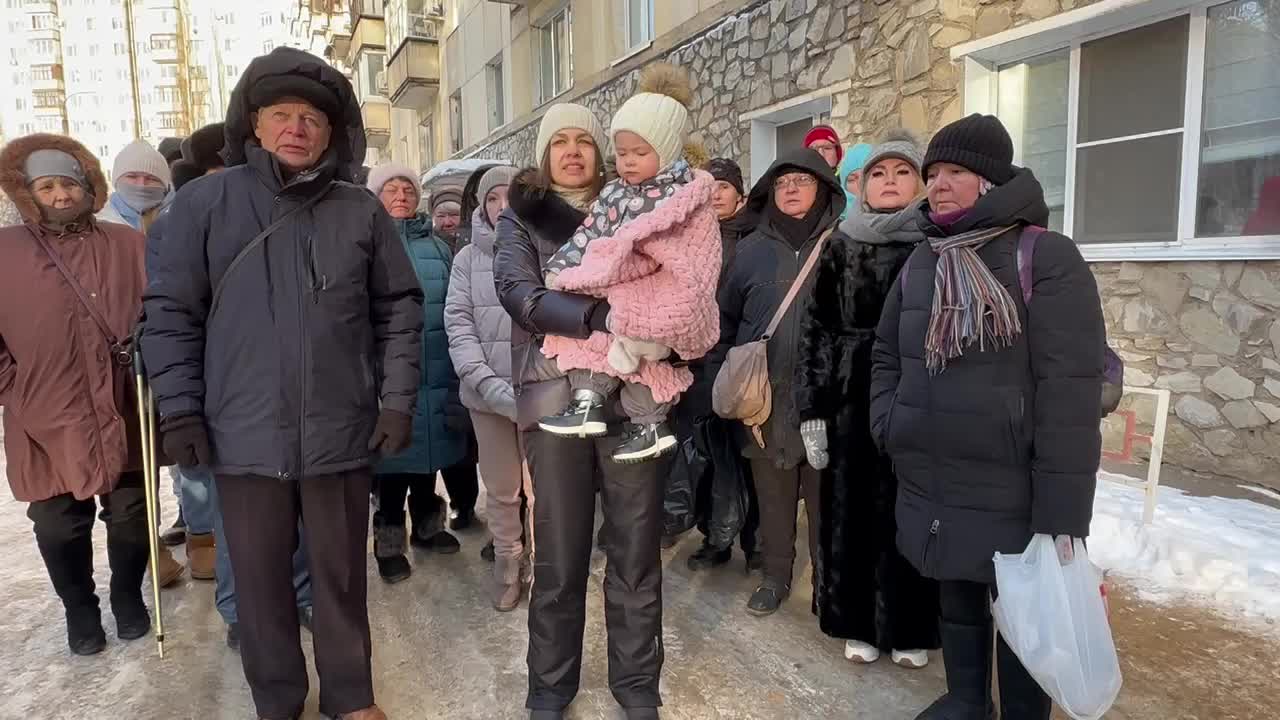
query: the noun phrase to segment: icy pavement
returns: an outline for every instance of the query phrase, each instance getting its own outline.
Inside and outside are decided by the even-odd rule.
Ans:
[[[1093,561],[1117,578],[1126,579],[1142,599],[1158,603],[1193,602],[1229,616],[1249,617],[1274,625],[1280,622],[1280,510],[1251,500],[1192,496],[1174,487],[1160,487],[1154,522],[1145,528],[1142,524],[1143,490],[1116,482],[1124,478],[1103,471],[1099,476],[1089,548]]]
[[[694,532],[664,554],[667,663],[663,678],[665,720],[910,720],[944,689],[939,655],[925,671],[905,671],[887,663],[855,667],[842,659],[842,643],[823,636],[809,613],[808,573],[798,577],[796,594],[773,618],[751,618],[742,609],[754,583],[742,573],[741,554],[724,569],[694,575],[684,565],[699,541]],[[126,644],[114,639],[114,622],[107,610],[108,649],[97,657],[79,658],[68,655],[61,611],[36,550],[24,504],[13,501],[6,483],[0,485],[0,545],[6,552],[4,584],[0,592],[0,719],[246,720],[254,716],[237,655],[223,645],[224,629],[213,608],[212,584],[188,580],[164,594],[168,656],[159,661],[152,637]],[[1274,718],[1274,689],[1280,686],[1280,642],[1265,638],[1252,619],[1228,619],[1198,604],[1179,601],[1179,583],[1169,581],[1158,605],[1143,597],[1160,586],[1157,574],[1124,575],[1162,566],[1138,549],[1182,546],[1162,533],[1195,526],[1173,517],[1220,517],[1197,509],[1200,499],[1162,501],[1156,528],[1136,536],[1125,552],[1102,550],[1102,544],[1120,549],[1121,524],[1141,503],[1121,489],[1102,483],[1096,552],[1116,569],[1112,619],[1126,684],[1108,720],[1257,720]],[[379,582],[370,562],[370,602],[376,695],[393,720],[518,720],[524,717],[526,618],[523,611],[497,615],[486,602],[489,565],[478,558],[483,532],[463,533],[463,553],[451,557],[414,556],[414,577],[391,588]],[[597,553],[593,564],[581,694],[567,715],[572,720],[619,720],[621,716],[608,692],[600,583],[604,559]],[[94,532],[98,588],[108,585],[103,528]],[[1193,545],[1193,558],[1231,556],[1236,546]],[[1216,519],[1195,531],[1195,537],[1227,537]],[[1250,516],[1247,504],[1222,506],[1234,520]],[[306,720],[317,720],[314,674]],[[168,520],[174,515],[166,478],[162,492]]]

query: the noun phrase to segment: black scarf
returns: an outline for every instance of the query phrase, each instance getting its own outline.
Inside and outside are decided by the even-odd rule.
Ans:
[[[781,235],[783,240],[798,251],[814,236],[819,225],[828,212],[830,201],[830,189],[820,182],[814,204],[803,218],[794,218],[779,210],[772,193],[768,202],[766,211],[769,224]]]

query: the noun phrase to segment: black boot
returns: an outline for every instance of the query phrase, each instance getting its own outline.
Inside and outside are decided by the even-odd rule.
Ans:
[[[997,641],[997,649],[996,658],[999,682],[1000,713],[1003,720],[1049,720],[1052,709],[1052,701],[1036,681],[1030,675],[1003,638],[999,637]]]
[[[482,549],[480,553],[481,558],[486,561],[492,563],[496,561],[496,553],[493,540],[491,538]]]
[[[187,528],[181,506],[179,504],[179,511],[178,516],[172,526],[163,532],[160,537],[161,542],[165,545],[171,547],[181,545],[186,541]]]
[[[954,624],[943,621],[940,626],[948,692],[917,716],[915,720],[988,720],[995,717],[991,703],[991,682],[992,628],[990,624],[975,626]],[[1011,715],[1008,720],[1023,720]]]
[[[131,640],[142,637],[149,632],[151,625],[150,615],[143,600],[142,583],[147,570],[149,555],[149,540],[147,534],[145,513],[135,513],[125,517],[113,517],[113,522],[108,525],[107,538],[108,561],[112,571],[110,586],[110,602],[117,625],[117,634],[120,639]],[[121,513],[122,509],[116,509],[112,512]]]
[[[721,566],[728,563],[732,556],[732,548],[720,549],[705,543],[687,559],[687,566],[692,572]]]
[[[404,554],[406,549],[406,529],[402,526],[374,526],[374,552],[380,576],[387,584],[394,584],[409,578],[411,574],[411,567]]]
[[[91,655],[103,651],[106,643],[105,634],[101,622],[101,613],[93,579],[93,565],[91,535],[87,533],[62,542],[42,541],[37,536],[37,544],[55,590],[64,605],[69,650],[78,655]]]

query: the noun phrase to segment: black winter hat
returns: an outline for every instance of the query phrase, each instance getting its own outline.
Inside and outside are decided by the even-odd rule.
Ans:
[[[181,148],[184,138],[178,137],[164,137],[159,143],[157,149],[167,162],[171,164],[182,158]]]
[[[741,196],[746,194],[742,170],[738,164],[729,158],[713,158],[707,164],[706,169],[716,181],[727,182],[735,188]]]
[[[331,123],[336,124],[342,119],[341,105],[337,96],[328,88],[316,80],[301,74],[284,73],[263,76],[249,88],[248,97],[251,109],[256,110],[288,97],[295,97],[305,101],[327,115]]]
[[[193,133],[183,147],[184,153],[183,159],[194,164],[203,170],[223,167],[223,158],[219,155],[225,141],[224,134],[225,130],[223,122],[216,122],[202,127]]]
[[[204,175],[206,170],[185,159],[181,159],[171,164],[170,168],[174,190],[179,190],[187,183]]]
[[[939,162],[946,162],[961,166],[985,178],[996,185],[1001,185],[1013,178],[1015,171],[1013,164],[1014,149],[1011,137],[999,119],[991,115],[972,114],[940,129],[930,141],[921,171],[926,177],[930,166]]]

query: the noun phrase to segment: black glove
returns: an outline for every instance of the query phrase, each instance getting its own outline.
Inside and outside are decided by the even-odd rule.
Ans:
[[[413,417],[393,410],[383,409],[380,413],[374,430],[368,444],[368,449],[383,457],[393,456],[407,449],[411,442]]]
[[[187,414],[165,419],[160,425],[161,446],[168,458],[182,467],[191,467],[208,465],[211,461],[211,449],[203,417],[197,414]]]

